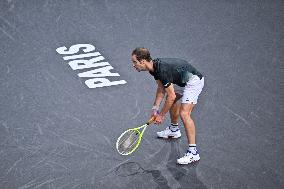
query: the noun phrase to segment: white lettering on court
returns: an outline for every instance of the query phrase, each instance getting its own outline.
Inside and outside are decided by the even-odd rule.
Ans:
[[[57,48],[56,50],[59,54],[64,55],[63,59],[69,61],[68,63],[72,70],[84,70],[77,75],[82,78],[90,78],[85,81],[85,83],[89,88],[94,88],[111,86],[124,84],[128,83],[124,80],[110,80],[109,77],[120,76],[118,73],[111,72],[114,68],[107,62],[106,62],[104,57],[98,52],[94,52],[96,48],[90,44],[77,44],[73,45],[68,49],[64,46]],[[84,53],[78,53],[81,49]],[[82,69],[89,69],[87,71]],[[82,59],[84,58],[90,58],[88,59]]]

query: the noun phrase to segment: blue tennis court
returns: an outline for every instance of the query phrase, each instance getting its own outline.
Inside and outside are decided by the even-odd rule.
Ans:
[[[260,188],[284,188],[283,114],[284,74],[283,64],[284,2],[280,0],[270,1],[232,1],[162,0],[152,1],[78,0],[64,1],[50,0],[36,1],[2,0],[0,6],[0,189],[123,189],[128,188],[181,189]],[[168,140],[158,139],[156,133],[170,124],[169,114],[161,126],[153,125],[147,128],[139,148],[130,156],[122,156],[116,151],[115,144],[118,137],[125,130],[142,124],[149,119],[156,90],[156,84],[152,76],[147,72],[139,73],[132,67],[131,52],[135,47],[145,47],[149,49],[153,58],[164,57],[185,59],[201,71],[205,78],[205,85],[192,114],[196,127],[196,138],[201,160],[197,163],[181,166],[176,163],[177,158],[183,155],[188,144],[182,122],[179,121],[182,137],[178,139]],[[85,66],[91,62],[93,66]]]

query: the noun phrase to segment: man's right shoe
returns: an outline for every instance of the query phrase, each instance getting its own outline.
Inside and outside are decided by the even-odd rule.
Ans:
[[[182,157],[178,159],[177,158],[177,163],[180,164],[184,165],[187,164],[188,164],[199,161],[200,159],[200,157],[197,151],[194,152],[196,153],[190,152],[192,151],[187,150],[187,154],[186,152],[185,155]]]

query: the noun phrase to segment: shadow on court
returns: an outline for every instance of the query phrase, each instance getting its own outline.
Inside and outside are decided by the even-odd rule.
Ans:
[[[207,187],[199,180],[197,176],[196,169],[199,163],[198,162],[188,165],[180,165],[176,164],[176,160],[179,156],[179,140],[171,139],[173,140],[163,140],[169,144],[165,147],[170,148],[170,150],[166,164],[165,169],[166,167],[167,171],[160,169],[145,169],[140,163],[132,161],[127,162],[120,165],[114,171],[116,176],[121,177],[127,177],[131,179],[135,180],[135,177],[148,178],[154,182],[155,182],[157,186],[156,189],[168,189],[172,188],[165,175],[163,175],[163,172],[169,172],[170,174],[169,176],[176,180],[175,186],[179,186],[176,188],[195,188],[206,189]],[[154,156],[153,159],[157,159]]]

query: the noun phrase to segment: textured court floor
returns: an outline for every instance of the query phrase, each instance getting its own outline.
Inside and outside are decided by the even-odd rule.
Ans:
[[[67,1],[45,0],[41,1],[31,0],[0,0],[0,189],[7,189],[73,189],[105,189],[146,188],[163,189],[228,188],[232,189],[243,188],[279,189],[284,187],[283,115],[284,45],[284,2],[280,0],[247,1],[161,0],[152,1],[124,0],[76,0]],[[185,133],[180,121],[183,137],[178,140],[158,140],[155,133],[170,124],[169,115],[161,127],[154,126],[147,129],[140,148],[131,156],[120,156],[115,149],[115,141],[123,130],[143,123],[148,119],[154,98],[156,85],[152,77],[147,73],[137,73],[131,66],[130,53],[137,46],[149,47],[153,57],[176,57],[186,59],[205,75],[205,86],[193,113],[197,131],[197,142],[201,157],[200,162],[194,165],[182,166],[176,165],[176,159],[184,153],[187,147]],[[73,69],[69,62],[80,59],[72,54],[60,54],[56,49],[64,46],[68,49],[76,44],[90,44],[104,59],[106,69],[108,62],[112,76],[101,75],[100,80],[105,82],[122,81],[123,84],[93,88],[89,88],[85,81],[94,81],[89,72],[100,68]],[[82,50],[74,55],[80,55],[82,60],[90,60]]]

